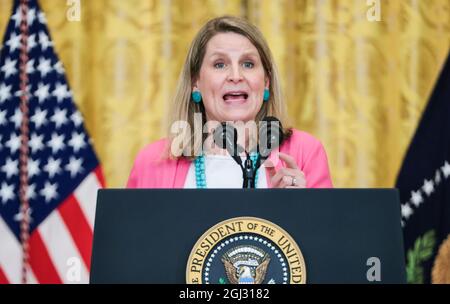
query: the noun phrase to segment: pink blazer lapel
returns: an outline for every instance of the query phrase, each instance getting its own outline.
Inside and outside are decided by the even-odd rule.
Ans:
[[[191,161],[188,160],[184,158],[179,158],[177,162],[176,161],[175,176],[172,185],[173,188],[184,188],[184,186],[188,171],[191,164]]]
[[[279,157],[279,152],[290,154],[291,144],[291,137],[290,139],[285,141],[279,148],[272,151],[269,155],[268,161],[269,159],[275,166],[276,171],[277,171],[283,167],[284,165],[282,161]],[[270,181],[270,176],[267,170],[266,171],[267,184],[269,188],[272,188],[272,185]],[[297,162],[298,164],[298,159]]]
[[[279,159],[278,154],[279,150],[275,150],[270,153],[268,159],[269,160],[275,165],[275,169],[278,171],[279,169],[283,167],[281,159]],[[271,178],[270,177],[268,170],[266,170],[266,176],[268,188],[272,188],[272,185],[270,181]]]

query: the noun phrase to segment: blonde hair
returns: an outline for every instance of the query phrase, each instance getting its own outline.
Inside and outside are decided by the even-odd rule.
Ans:
[[[198,78],[208,42],[214,36],[219,33],[233,32],[245,36],[257,48],[266,76],[270,81],[269,87],[270,97],[268,101],[264,102],[255,119],[257,123],[266,116],[276,116],[281,122],[283,126],[286,121],[286,111],[284,102],[282,96],[277,69],[270,50],[267,43],[258,28],[246,20],[242,18],[231,16],[222,16],[211,20],[204,25],[197,34],[191,44],[182,70],[179,78],[173,102],[171,125],[175,122],[180,121],[186,122],[190,128],[184,129],[183,134],[176,135],[184,138],[183,144],[170,151],[170,156],[175,158],[183,156],[191,159],[200,154],[205,136],[194,136],[194,113],[201,113],[203,122],[206,123],[206,118],[205,109],[202,103],[194,103],[191,98],[191,94],[194,80]],[[169,128],[169,133],[170,143],[173,140],[174,136]]]

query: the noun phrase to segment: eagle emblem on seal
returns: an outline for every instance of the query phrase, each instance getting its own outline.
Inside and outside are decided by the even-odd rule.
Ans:
[[[228,279],[231,284],[263,284],[270,261],[270,256],[261,249],[254,246],[238,246],[226,252],[223,256],[221,260],[224,265],[226,274]]]

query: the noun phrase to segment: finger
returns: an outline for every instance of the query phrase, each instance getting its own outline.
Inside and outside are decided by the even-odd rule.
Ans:
[[[285,167],[281,167],[277,172],[277,173],[279,172],[285,175],[295,176],[300,177],[304,177],[304,173],[298,169],[289,168]]]
[[[300,179],[304,179],[305,177],[303,172],[297,169],[287,168],[283,168],[285,167],[278,169],[277,174],[278,174],[277,179],[278,180],[284,176],[293,176],[297,178],[298,180]]]
[[[271,177],[270,181],[273,188],[279,188],[279,184],[283,176],[282,174],[277,174],[279,173],[275,174],[275,175]]]
[[[280,159],[282,159],[285,163],[288,168],[298,169],[298,166],[294,158],[291,156],[285,153],[280,152],[279,155]]]
[[[292,176],[283,176],[279,184],[282,188],[285,188],[289,186],[292,186],[293,178]]]
[[[300,178],[300,180],[297,176],[296,185],[289,185],[295,188],[306,188],[306,179],[304,178]]]
[[[289,179],[289,181],[286,179],[282,179],[278,185],[279,188],[306,188],[306,181],[302,180],[300,182],[297,178],[296,185],[293,185],[292,183],[292,179]]]
[[[292,183],[292,178],[291,174],[286,174],[286,168],[281,168],[283,169],[278,170],[277,174],[271,179],[271,182],[273,186],[279,188],[283,188],[288,185],[291,185]]]
[[[295,169],[286,168],[282,168],[277,171],[277,172],[273,178],[271,178],[271,181],[272,187],[284,188],[285,187],[290,186],[303,188],[306,187],[306,180],[303,172],[299,170]],[[296,180],[296,185],[292,185],[293,180],[294,176]]]
[[[273,164],[270,160],[266,160],[268,161],[264,162],[264,166],[269,175],[269,176],[271,179],[275,176],[277,172],[276,171],[275,166],[273,166]]]
[[[275,172],[277,173],[272,177],[271,183],[272,181],[272,185],[277,185],[280,183],[284,176],[293,174],[288,170],[293,170],[291,169],[290,169],[282,167],[283,168],[277,169],[279,170]]]

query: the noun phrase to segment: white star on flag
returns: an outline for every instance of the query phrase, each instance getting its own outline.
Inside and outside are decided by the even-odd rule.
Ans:
[[[425,178],[424,183],[422,187],[423,191],[428,195],[426,196],[430,196],[431,194],[434,190],[434,185],[432,180],[426,180]]]
[[[445,178],[448,178],[450,175],[450,165],[447,160],[444,165],[441,168],[441,169],[443,173]]]
[[[21,222],[23,220],[23,216],[22,212],[19,211],[14,217],[14,220],[18,222]],[[32,212],[32,208],[30,208],[32,207],[28,208],[26,212],[27,214],[28,220],[29,218],[30,223],[34,221],[33,220],[31,216]]]
[[[54,115],[51,118],[51,122],[52,120],[55,124],[57,129],[59,129],[63,124],[67,123],[67,119],[68,120],[66,115],[67,111],[68,110],[64,109],[57,108],[55,111]]]
[[[4,83],[0,83],[0,103],[2,103],[7,100],[11,98],[11,91],[12,85],[5,85]]]
[[[28,200],[35,199],[36,195],[36,194],[35,190],[36,186],[35,184],[30,184],[32,185],[28,185],[26,192],[26,197]]]
[[[413,211],[408,204],[402,204],[401,209],[402,217],[405,217],[403,218],[408,219],[411,215],[413,212]]]
[[[47,122],[46,120],[47,110],[42,110],[39,108],[37,108],[36,111],[32,117],[31,115],[30,121],[34,123],[36,127],[36,129],[38,129]]]
[[[36,48],[37,44],[35,40],[36,35],[34,34],[33,34],[29,36],[28,35],[27,44],[28,51],[31,51],[35,46]]]
[[[53,155],[54,154],[60,150],[63,150],[64,144],[64,136],[63,134],[59,135],[56,133],[52,133],[51,140],[48,142],[48,146],[50,146],[52,150]]]
[[[12,160],[12,159],[8,157],[5,164],[2,166],[1,170],[6,174],[8,179],[9,179],[13,176],[18,174],[18,160]]]
[[[10,58],[6,58],[4,65],[2,66],[0,70],[5,74],[5,78],[9,78],[12,74],[13,75],[17,73],[16,63],[17,65],[17,60],[11,60]]]
[[[65,167],[65,169],[69,171],[72,178],[82,171],[82,159],[76,159],[76,158],[71,156],[69,162]]]
[[[45,51],[48,47],[53,46],[52,42],[50,41],[48,37],[45,33],[46,32],[41,31],[40,33],[39,31],[39,43],[42,49],[43,50]]]
[[[0,190],[0,195],[2,202],[3,206],[4,205],[9,201],[7,200],[12,200],[14,197],[14,187],[13,185],[9,185],[5,182],[2,182],[2,184]]]
[[[27,74],[31,74],[35,72],[34,65],[34,59],[32,59],[28,61],[26,65],[26,70]]]
[[[20,89],[16,91],[14,95],[18,97],[21,97],[23,95],[23,91]],[[26,90],[25,90],[28,97],[29,99],[31,96],[30,91],[31,85],[27,85]]]
[[[70,93],[68,90],[66,85],[59,83],[57,83],[56,86],[55,90],[52,93],[52,95],[56,97],[58,102],[58,103],[65,99],[66,98],[70,97]]]
[[[14,133],[12,133],[9,139],[5,144],[10,150],[11,152],[11,154],[13,154],[19,149],[21,142],[20,136]]]
[[[36,18],[36,13],[35,9],[30,9],[29,11],[28,9],[27,16],[27,20],[28,26],[32,26],[32,25],[34,22]]]
[[[53,178],[56,174],[61,172],[61,170],[60,166],[61,162],[60,159],[56,159],[56,161],[53,157],[49,157],[48,160],[47,164],[44,166],[44,170],[48,173],[50,178]]]
[[[417,208],[422,202],[423,204],[423,198],[421,194],[420,190],[419,190],[415,192],[413,191],[411,191],[411,201]]]
[[[21,20],[21,12],[22,11],[18,10],[11,16],[11,20],[15,21],[15,25],[16,29],[20,24]],[[11,34],[14,35],[14,34],[15,33]]]
[[[11,54],[13,52],[17,49],[20,49],[21,41],[21,36],[16,34],[17,33],[13,33],[10,38],[6,43],[6,44],[9,48]]]
[[[57,183],[53,184],[52,184],[47,181],[46,180],[44,188],[40,191],[40,194],[45,197],[45,202],[49,202],[53,199],[57,197]]]
[[[39,12],[38,15],[39,21],[40,23],[45,25],[47,23],[45,15],[43,12]]]
[[[28,26],[30,26],[31,27],[36,18],[36,13],[35,9],[29,9],[27,13],[27,20]],[[18,28],[22,19],[22,12],[19,10],[17,10],[14,15],[11,16],[11,19],[15,21],[15,27]]]
[[[34,93],[34,97],[35,95],[38,99],[40,104],[41,103],[47,99],[50,95],[49,91],[50,85],[48,84],[45,85],[41,82],[40,82],[37,89]]]
[[[44,77],[49,73],[50,73],[52,69],[51,65],[51,61],[50,59],[46,59],[42,57],[40,57],[39,60],[39,66],[38,64],[37,69],[41,74],[42,79]]]
[[[42,150],[44,146],[43,141],[43,135],[38,135],[35,133],[33,133],[28,143],[32,153],[36,153],[38,151]]]
[[[19,108],[16,108],[16,109],[13,116],[12,115],[11,120],[14,124],[16,129],[18,129],[20,127],[22,120],[22,113]]]
[[[71,116],[71,119],[75,125],[75,126],[79,126],[83,123],[83,119],[80,112],[79,111],[75,111]]]
[[[64,74],[65,71],[61,61],[57,61],[59,62],[55,63],[53,68],[58,72],[56,73],[63,74]]]
[[[84,134],[82,133],[79,134],[73,131],[71,139],[69,141],[69,145],[73,147],[73,150],[77,153],[80,149],[84,147],[86,143],[85,144],[84,138]]]
[[[440,184],[441,180],[441,176],[440,171],[438,168],[436,171],[434,180],[436,185]]]
[[[28,176],[30,180],[33,176],[39,175],[40,171],[39,166],[40,162],[39,159],[33,160],[35,159],[29,158],[28,161]]]

